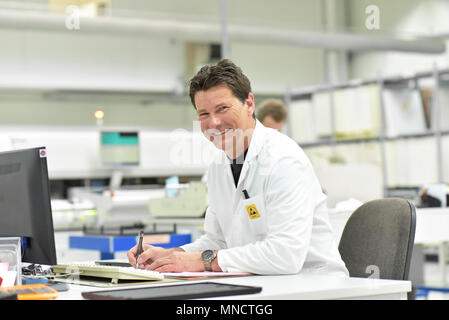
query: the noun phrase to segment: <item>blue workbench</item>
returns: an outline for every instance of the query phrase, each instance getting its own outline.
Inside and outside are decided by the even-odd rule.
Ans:
[[[136,245],[136,236],[117,236],[95,235],[96,236],[88,235],[84,235],[82,236],[69,236],[69,247],[72,249],[82,249],[99,251],[102,260],[109,259],[114,259],[114,252],[127,251]],[[167,234],[169,241],[165,242],[151,243],[147,243],[152,245],[167,248],[177,247],[191,242],[191,234]]]

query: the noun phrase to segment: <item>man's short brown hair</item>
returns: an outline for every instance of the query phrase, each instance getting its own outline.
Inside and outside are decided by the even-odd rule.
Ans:
[[[270,116],[274,119],[273,120],[280,123],[281,122],[285,122],[287,118],[287,110],[281,100],[272,99],[262,102],[262,103],[257,109],[257,119],[262,123],[266,116]]]
[[[243,74],[242,70],[229,59],[222,59],[217,64],[212,66],[208,65],[201,68],[195,76],[190,81],[190,88],[189,93],[192,104],[196,109],[195,100],[194,102],[195,94],[199,91],[205,91],[215,86],[225,85],[232,91],[233,95],[239,99],[243,104],[251,91],[251,85],[249,79]]]

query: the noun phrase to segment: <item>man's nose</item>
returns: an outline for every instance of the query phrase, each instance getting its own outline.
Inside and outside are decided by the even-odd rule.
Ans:
[[[221,123],[221,119],[217,116],[215,115],[211,115],[209,119],[209,127],[211,128],[215,128],[219,127]]]

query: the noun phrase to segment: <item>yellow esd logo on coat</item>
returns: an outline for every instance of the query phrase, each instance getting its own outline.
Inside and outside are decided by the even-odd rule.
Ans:
[[[259,218],[260,216],[259,211],[258,213],[257,207],[253,204],[245,206],[250,219],[252,219]]]

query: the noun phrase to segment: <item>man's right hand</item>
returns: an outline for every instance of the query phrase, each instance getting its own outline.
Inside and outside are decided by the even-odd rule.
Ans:
[[[169,255],[175,251],[185,251],[180,248],[175,248],[167,249],[159,247],[152,246],[147,244],[142,244],[142,251],[138,259],[139,269],[144,269],[158,259]],[[136,257],[137,253],[138,245],[136,245],[128,251],[127,255],[128,257],[129,263],[136,267]]]

